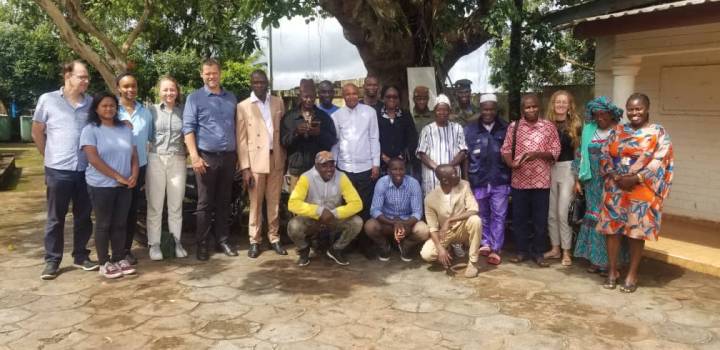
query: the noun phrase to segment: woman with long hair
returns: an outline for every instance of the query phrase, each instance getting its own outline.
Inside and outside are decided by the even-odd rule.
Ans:
[[[83,128],[80,140],[80,146],[87,156],[89,165],[86,171],[86,181],[95,216],[95,241],[101,275],[107,278],[115,278],[135,273],[135,269],[126,259],[124,246],[126,234],[126,222],[132,196],[131,192],[137,184],[139,172],[137,151],[131,128],[121,122],[118,116],[118,99],[111,93],[101,93],[94,97],[88,118],[89,124]],[[109,256],[108,244],[112,250],[112,256]]]
[[[548,223],[549,236],[552,244],[552,249],[544,254],[545,259],[557,259],[562,258],[561,262],[564,267],[572,265],[571,254],[573,232],[568,222],[568,214],[570,205],[574,199],[575,177],[572,171],[572,163],[575,158],[575,151],[580,144],[582,128],[582,120],[577,112],[573,96],[570,92],[563,90],[558,90],[551,97],[546,111],[546,119],[554,123],[558,132],[561,148],[560,154],[557,160],[553,165],[551,171],[551,181]]]
[[[175,241],[175,256],[179,258],[187,257],[187,253],[181,244],[182,220],[182,205],[185,192],[186,174],[186,154],[182,129],[182,117],[183,109],[180,105],[180,88],[176,80],[170,76],[162,76],[158,82],[158,91],[161,102],[149,108],[152,118],[146,182],[147,206],[147,227],[149,250],[149,256],[151,260],[163,260],[163,255],[160,247],[161,239],[162,217],[165,199],[167,198],[168,218],[168,228]]]

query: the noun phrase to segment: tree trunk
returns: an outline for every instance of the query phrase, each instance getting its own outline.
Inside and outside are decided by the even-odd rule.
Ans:
[[[521,32],[524,15],[523,6],[523,0],[513,0],[515,10],[515,14],[512,19],[511,24],[511,28],[509,54],[509,74],[508,99],[508,115],[511,121],[520,119],[521,101],[521,90],[523,78],[522,67],[522,41]]]

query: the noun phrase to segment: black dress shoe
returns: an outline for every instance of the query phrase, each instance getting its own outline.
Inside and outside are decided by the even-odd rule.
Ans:
[[[287,252],[282,246],[279,241],[277,242],[271,243],[271,246],[274,251],[279,255],[285,255],[289,254]]]
[[[248,252],[248,257],[253,259],[258,257],[260,255],[260,251],[259,244],[253,243],[251,243]]]
[[[205,261],[209,260],[209,254],[207,246],[207,244],[201,243],[199,243],[197,249],[196,256],[197,254],[197,260],[201,261]]]
[[[228,243],[224,242],[222,242],[221,244],[220,242],[220,247],[223,252],[226,256],[238,256],[238,255],[237,251],[232,248]]]

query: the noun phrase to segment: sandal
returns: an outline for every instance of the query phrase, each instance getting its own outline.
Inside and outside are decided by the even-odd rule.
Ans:
[[[552,250],[543,254],[543,258],[548,259],[560,259],[562,258],[562,254],[559,250],[556,254],[552,254]]]
[[[528,259],[527,258],[525,255],[519,254],[514,257],[510,258],[509,261],[513,263],[519,263],[523,262]]]
[[[602,267],[599,271],[599,275],[602,277],[608,277],[609,275],[609,271],[606,269],[602,269]]]
[[[487,259],[487,263],[493,265],[500,265],[502,260],[500,256],[495,253],[491,253],[488,257]]]
[[[620,277],[619,272],[615,277],[611,277],[609,274],[605,281],[603,285],[603,288],[608,289],[615,289],[617,285],[617,279]]]
[[[550,266],[550,264],[546,261],[545,261],[543,257],[537,257],[536,259],[535,257],[535,262],[539,267],[546,268]]]
[[[492,252],[491,248],[488,246],[482,246],[478,251],[480,255],[485,256],[489,256]]]
[[[598,266],[592,265],[586,269],[586,272],[591,273],[599,273],[603,270]]]
[[[564,266],[570,266],[572,265],[572,261],[569,255],[564,255],[562,258],[561,265]]]
[[[631,284],[623,283],[620,287],[620,292],[625,293],[634,293],[637,289],[637,284]]]

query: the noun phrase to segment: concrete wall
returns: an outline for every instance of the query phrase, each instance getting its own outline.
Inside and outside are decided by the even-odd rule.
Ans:
[[[642,57],[641,66],[635,81],[635,90],[647,94],[651,100],[651,120],[663,125],[671,136],[675,150],[675,178],[670,197],[665,206],[664,213],[720,222],[720,96],[714,82],[720,81],[720,23],[706,25],[619,35],[615,37],[599,38],[596,55],[596,94],[612,96],[612,58],[617,57],[637,56]]]

